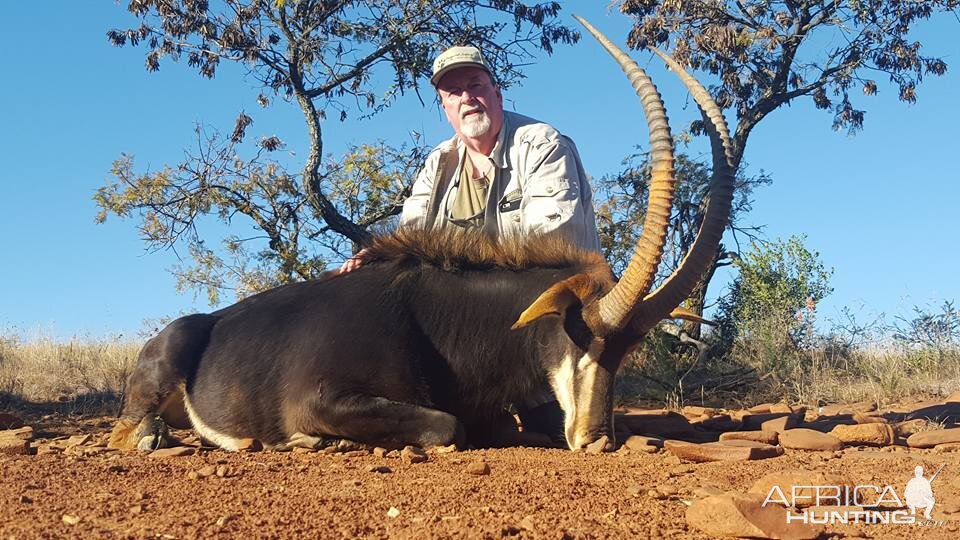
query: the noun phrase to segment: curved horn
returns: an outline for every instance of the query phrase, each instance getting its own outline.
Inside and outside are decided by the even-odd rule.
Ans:
[[[648,206],[641,235],[637,242],[632,259],[618,283],[610,292],[598,301],[598,313],[604,333],[620,329],[628,322],[643,297],[650,290],[663,252],[672,204],[675,184],[674,169],[673,141],[662,100],[655,86],[645,72],[626,54],[595,28],[582,18],[573,15],[615,59],[630,81],[642,103],[648,126],[651,149],[652,176],[649,188]]]
[[[706,89],[683,69],[674,59],[655,47],[650,47],[682,80],[701,109],[705,122],[705,126],[711,142],[713,171],[705,214],[696,238],[680,265],[664,283],[642,301],[638,315],[632,322],[633,328],[640,333],[646,333],[677,306],[689,296],[712,263],[729,218],[734,187],[731,153],[732,145],[723,113]]]

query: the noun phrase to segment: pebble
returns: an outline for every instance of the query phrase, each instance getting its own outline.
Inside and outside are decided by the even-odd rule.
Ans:
[[[413,446],[405,446],[401,452],[400,456],[403,462],[408,464],[412,464],[424,462],[429,459],[426,453],[421,448]]]
[[[392,519],[397,517],[401,514],[400,510],[394,507],[390,507],[388,511],[386,513],[387,517]]]
[[[388,453],[388,449],[381,447],[375,447],[373,450],[373,455],[376,457],[381,458],[385,458]]]
[[[196,448],[187,446],[180,446],[176,447],[158,449],[150,452],[149,457],[157,458],[176,457],[188,456],[196,453]]]
[[[258,452],[263,450],[263,446],[261,442],[254,438],[245,438],[239,440],[237,444],[236,451],[239,452]]]
[[[585,446],[586,453],[593,454],[599,454],[604,452],[607,447],[609,443],[609,439],[607,435],[603,435],[595,441]]]
[[[78,524],[81,520],[81,518],[75,515],[69,514],[63,514],[61,518],[64,524],[70,525],[74,525]]]
[[[485,462],[480,461],[469,464],[466,469],[466,472],[471,475],[478,476],[482,476],[489,475],[491,471],[489,465]]]
[[[378,473],[384,474],[393,472],[391,468],[387,466],[374,466],[369,468],[369,472]]]
[[[18,501],[20,503],[25,504],[29,504],[33,502],[33,499],[26,495],[20,495]]]

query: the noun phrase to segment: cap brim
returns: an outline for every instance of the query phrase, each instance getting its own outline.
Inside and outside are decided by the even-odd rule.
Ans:
[[[476,67],[486,72],[492,76],[488,68],[482,64],[471,61],[464,61],[450,64],[446,66],[438,72],[433,75],[430,80],[431,80],[432,85],[436,87],[441,78],[450,71],[462,67]]]

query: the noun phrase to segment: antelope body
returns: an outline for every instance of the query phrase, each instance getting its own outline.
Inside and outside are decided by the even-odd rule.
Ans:
[[[653,173],[647,217],[633,259],[618,283],[600,255],[582,252],[549,235],[497,242],[475,233],[403,230],[374,241],[367,264],[350,273],[282,286],[251,297],[214,313],[187,316],[173,322],[144,346],[130,380],[124,410],[109,440],[114,448],[151,447],[163,444],[165,424],[194,428],[205,440],[235,450],[244,438],[256,438],[269,446],[314,445],[340,438],[381,445],[489,444],[492,426],[507,404],[519,402],[549,383],[564,411],[567,446],[578,449],[605,436],[613,443],[612,382],[623,359],[653,326],[670,314],[696,285],[714,255],[728,217],[733,186],[727,155],[729,139],[723,117],[707,92],[670,58],[655,50],[682,78],[704,113],[713,149],[714,176],[701,232],[678,270],[653,292],[649,292],[663,249],[673,192],[672,140],[661,100],[648,76],[618,48],[581,20],[621,65],[642,100],[651,136]]]

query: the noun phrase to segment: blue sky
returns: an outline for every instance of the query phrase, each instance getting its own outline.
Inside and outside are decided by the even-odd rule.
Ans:
[[[30,333],[39,329],[57,336],[135,334],[144,320],[209,309],[203,296],[176,293],[169,268],[178,261],[172,252],[147,253],[132,222],[110,218],[105,225],[94,225],[93,192],[109,179],[110,164],[123,152],[134,154],[138,168],[156,169],[180,159],[198,121],[229,131],[238,111],[247,110],[256,120],[249,133],[281,136],[296,159],[306,154],[301,116],[294,105],[279,102],[264,112],[253,101],[259,90],[236,69],[224,69],[213,81],[202,79],[185,66],[165,61],[158,73],[146,73],[141,49],[110,47],[104,32],[131,22],[122,2],[62,2],[42,11],[26,1],[8,5],[0,25],[0,187],[0,234],[4,255],[0,270],[0,329]],[[924,51],[944,56],[951,68],[945,77],[926,79],[914,106],[897,102],[895,89],[881,83],[879,96],[859,100],[867,111],[865,131],[852,138],[830,130],[831,117],[804,100],[774,112],[752,134],[745,157],[752,173],[762,169],[774,176],[774,185],[759,189],[749,223],[763,224],[768,238],[805,234],[826,265],[834,268],[833,293],[820,307],[821,318],[834,317],[844,305],[864,314],[909,315],[910,307],[960,298],[960,248],[955,225],[960,199],[960,175],[957,171],[960,65],[957,18],[946,17],[920,25],[913,36],[923,41]],[[636,98],[609,57],[587,35],[581,43],[539,59],[527,69],[528,80],[506,92],[507,107],[550,122],[576,140],[588,172],[596,176],[614,172],[636,144],[646,144],[646,130]],[[370,120],[325,123],[325,149],[334,153],[374,136],[397,143],[416,130],[437,143],[450,131],[434,103],[423,107],[412,97]],[[664,96],[675,130],[694,117],[693,107],[676,81],[649,54],[632,53],[649,70]],[[568,3],[617,42],[623,43],[630,21],[616,13],[606,14],[600,2]]]

